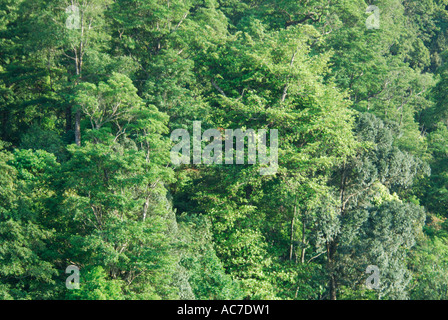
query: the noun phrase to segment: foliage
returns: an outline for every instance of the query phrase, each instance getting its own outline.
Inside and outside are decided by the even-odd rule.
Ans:
[[[448,191],[448,0],[385,0],[374,2],[380,10],[380,29],[366,28],[370,1],[219,0],[0,0],[0,299],[412,299],[446,299]],[[170,133],[177,128],[191,130],[193,121],[200,121],[203,129],[279,130],[278,160],[271,175],[261,175],[262,163],[249,164],[245,154],[245,164],[194,164],[172,165],[170,159]],[[80,267],[80,289],[70,291],[64,286],[68,264]],[[377,265],[380,270],[380,289],[370,291],[365,285],[367,265]]]

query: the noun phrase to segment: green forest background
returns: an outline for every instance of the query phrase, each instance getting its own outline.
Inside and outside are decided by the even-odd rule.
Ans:
[[[448,0],[305,0],[0,0],[0,299],[448,299],[448,26]],[[278,173],[260,176],[260,165],[171,165],[171,131],[182,128],[191,131],[193,121],[202,121],[202,129],[279,129]],[[67,290],[65,269],[71,264],[80,267],[80,290]],[[370,290],[365,286],[368,265],[379,266],[380,289]],[[380,29],[367,29],[368,5],[380,8]],[[67,6],[79,7],[80,29],[67,28]]]

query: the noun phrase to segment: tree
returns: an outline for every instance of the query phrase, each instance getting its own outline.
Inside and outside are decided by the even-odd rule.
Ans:
[[[51,299],[55,297],[58,291],[55,287],[56,282],[57,270],[52,258],[56,253],[52,244],[56,231],[47,223],[48,211],[45,206],[46,202],[51,195],[51,190],[48,184],[48,179],[58,167],[54,156],[43,151],[18,150],[12,155],[1,150],[0,157],[2,182],[2,202],[0,216],[0,261],[2,261],[0,269],[0,295],[2,299]]]

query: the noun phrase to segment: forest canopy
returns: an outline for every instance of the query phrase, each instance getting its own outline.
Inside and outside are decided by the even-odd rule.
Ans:
[[[0,0],[0,300],[89,300],[178,299],[205,300],[264,299],[293,300],[396,299],[433,300],[448,299],[448,0],[293,0]],[[173,163],[174,133],[190,132],[177,149],[198,160]],[[248,147],[248,153],[225,153],[226,143],[234,141],[228,132],[236,134],[235,146]],[[67,268],[80,271],[76,287],[69,285]],[[272,168],[268,171],[261,155],[269,154]]]

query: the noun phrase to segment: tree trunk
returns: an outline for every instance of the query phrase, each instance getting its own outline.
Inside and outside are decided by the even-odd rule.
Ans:
[[[337,285],[335,272],[334,265],[335,242],[335,240],[334,239],[333,241],[329,242],[327,242],[327,258],[328,262],[327,263],[327,267],[329,274],[329,284],[330,300],[337,300]]]
[[[294,239],[294,224],[296,215],[296,211],[297,209],[296,205],[294,205],[294,209],[293,216],[291,222],[291,226],[290,247],[290,255],[289,260],[292,261],[292,257],[294,248],[294,243],[293,245]]]
[[[336,283],[334,275],[331,275],[330,278],[330,300],[337,300],[336,289],[337,291]]]
[[[76,112],[75,119],[75,142],[77,146],[81,146],[81,133],[80,129],[81,115],[81,111],[79,108]]]
[[[305,235],[306,227],[306,223],[304,218],[302,221],[302,242],[301,259],[301,263],[304,264],[305,260],[306,242],[306,233]]]

